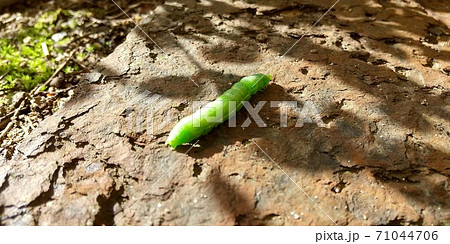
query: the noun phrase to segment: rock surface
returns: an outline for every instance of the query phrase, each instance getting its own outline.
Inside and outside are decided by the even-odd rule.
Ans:
[[[167,1],[153,11],[141,24],[150,37],[163,48],[169,57],[138,29],[133,30],[122,45],[100,63],[97,70],[87,78],[64,108],[45,120],[20,144],[14,158],[0,164],[0,225],[170,225],[333,225],[332,219],[339,225],[450,225],[449,175],[450,171],[450,52],[449,7],[437,1],[396,1],[356,0],[342,1],[283,58],[279,59],[334,2],[330,1],[268,1],[193,1]],[[266,105],[259,112],[267,127],[260,128],[253,122],[246,128],[221,125],[205,136],[191,150],[189,145],[172,150],[163,144],[168,133],[178,119],[193,112],[194,101],[212,100],[243,76],[269,70],[276,80],[250,100],[253,105],[260,101],[296,101],[300,107],[313,103],[326,127],[311,122],[295,128],[299,112],[289,111],[287,127],[280,127],[280,110]],[[310,199],[267,157],[266,153],[309,195]],[[240,126],[250,114],[243,110],[235,118]],[[172,59],[182,68],[184,73],[172,63]],[[198,86],[183,73],[190,75]],[[311,200],[323,208],[323,213]]]

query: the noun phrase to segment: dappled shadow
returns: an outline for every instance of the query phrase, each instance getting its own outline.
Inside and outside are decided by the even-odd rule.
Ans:
[[[222,1],[173,1],[156,10],[151,20],[141,25],[170,56],[161,53],[141,31],[134,29],[137,36],[126,48],[129,52],[121,51],[114,62],[100,64],[98,68],[105,78],[98,84],[83,85],[72,102],[77,103],[89,100],[101,83],[135,86],[142,92],[149,91],[172,100],[174,104],[167,104],[165,111],[178,105],[180,117],[188,114],[193,100],[212,100],[240,78],[244,72],[257,73],[271,69],[276,79],[266,89],[253,96],[250,101],[253,105],[260,101],[296,101],[301,109],[307,99],[318,105],[321,118],[330,128],[323,128],[314,123],[295,128],[298,115],[288,115],[288,127],[280,128],[280,111],[267,105],[259,113],[268,127],[260,128],[253,123],[247,128],[239,127],[249,115],[244,109],[237,114],[237,127],[231,128],[225,123],[217,127],[209,134],[200,138],[199,147],[194,147],[187,155],[198,160],[215,160],[218,154],[228,157],[230,149],[256,152],[258,161],[267,158],[252,142],[253,138],[282,168],[321,178],[324,172],[331,172],[327,184],[334,187],[342,183],[345,173],[357,174],[367,171],[379,184],[384,184],[402,193],[414,204],[421,204],[422,208],[433,207],[449,208],[449,202],[440,196],[436,201],[429,198],[428,189],[433,194],[446,195],[446,187],[440,178],[437,185],[429,179],[419,177],[449,176],[449,152],[432,143],[420,141],[422,136],[436,133],[436,121],[446,121],[450,116],[448,109],[449,92],[446,83],[438,85],[432,81],[421,84],[421,79],[415,80],[410,76],[412,71],[405,58],[412,49],[419,50],[423,56],[442,61],[449,60],[449,53],[445,50],[438,52],[431,47],[440,36],[448,36],[448,28],[440,21],[430,17],[419,7],[399,6],[383,1],[380,6],[373,6],[371,1],[347,1],[332,10],[306,38],[288,53],[282,67],[274,66],[277,53],[282,54],[327,10],[327,4],[316,5],[311,3],[300,4],[295,1],[266,1],[259,3],[244,1],[255,6],[243,9]],[[220,173],[214,172],[211,176],[215,191],[215,198],[229,214],[236,216],[236,224],[244,225],[265,224],[265,221],[244,217],[259,213],[250,199],[234,189]],[[201,87],[197,87],[167,59],[172,57]],[[410,16],[417,16],[422,28],[416,28],[408,22]],[[376,54],[377,50],[398,58],[387,60]],[[449,140],[448,129],[442,124],[443,140]],[[174,153],[183,154],[190,146],[179,146]],[[323,67],[327,72],[314,71],[313,65]],[[423,69],[431,69],[434,65],[425,62]],[[437,28],[444,33],[438,36],[431,28]],[[346,219],[336,219],[338,224],[347,224]],[[406,50],[397,48],[398,44],[409,46]],[[389,220],[382,220],[374,224],[387,224]],[[287,80],[290,73],[298,79]],[[347,201],[339,192],[333,192],[338,196]],[[158,150],[171,150],[160,146]],[[417,176],[415,180],[402,180]],[[348,89],[354,92],[343,95]],[[381,124],[389,121],[386,128]],[[413,188],[404,191],[405,186]],[[329,31],[322,35],[321,30]],[[294,180],[303,177],[297,175]],[[399,18],[391,17],[398,14]]]
[[[414,166],[416,159],[402,156],[398,153],[405,150],[403,143],[404,138],[376,141],[376,146],[370,146],[362,137],[376,133],[368,131],[369,120],[339,108],[332,108],[321,112],[324,120],[330,119],[335,127],[329,130],[307,125],[302,128],[256,128],[254,124],[247,128],[230,128],[225,124],[218,127],[207,136],[202,137],[199,142],[201,148],[196,148],[188,155],[201,159],[209,158],[237,142],[246,143],[252,138],[261,138],[265,141],[278,141],[282,138],[298,138],[294,145],[287,143],[276,146],[276,152],[268,151],[269,155],[275,155],[274,160],[285,166],[298,167],[314,172],[327,169],[338,170],[344,168],[336,157],[336,154],[344,155],[354,163],[368,169],[375,175],[384,170],[403,170],[415,175],[415,167],[430,167],[442,174],[448,175],[448,169],[442,166],[449,156],[447,152],[425,143],[426,147],[434,157]],[[443,86],[428,86],[403,75],[400,71],[411,70],[407,64],[401,62],[393,69],[383,64],[390,62],[360,51],[341,48],[343,39],[332,40],[339,49],[332,49],[322,46],[327,40],[316,43],[305,38],[302,43],[290,51],[286,57],[301,57],[309,61],[325,66],[347,86],[358,90],[363,96],[368,94],[378,103],[374,106],[385,116],[413,133],[435,133],[434,125],[426,118],[430,116],[438,116],[442,121],[450,117],[449,111],[440,105],[448,100],[448,90]],[[221,51],[232,54],[234,50],[246,51],[239,40],[249,38],[254,40],[257,46],[274,41],[281,45],[267,45],[266,48],[272,49],[278,53],[284,53],[295,40],[290,37],[298,38],[302,33],[291,32],[276,34],[271,22],[289,26],[302,26],[310,23],[301,23],[305,18],[299,18],[305,8],[323,12],[326,8],[292,4],[265,12],[256,18],[254,9],[237,9],[230,5],[225,5],[218,8],[205,7],[202,13],[212,12],[212,16],[224,15],[219,9],[225,11],[225,16],[219,20],[211,18],[212,24],[204,21],[185,21],[186,24],[176,28],[176,33],[187,38],[191,36],[212,35],[229,40],[236,48],[228,50],[229,45],[200,48],[205,59],[213,64],[220,61],[235,63],[257,61],[260,54],[258,49],[251,49],[245,58],[233,55],[236,59],[228,57],[220,58],[216,57]],[[370,6],[358,18],[344,11],[333,11],[317,28],[327,25],[332,20],[339,26],[336,31],[346,31],[348,37],[358,42],[363,37],[382,52],[386,52],[401,59],[408,54],[393,45],[403,42],[420,50],[424,56],[432,55],[441,60],[448,60],[447,51],[437,52],[422,43],[435,44],[430,38],[434,34],[428,29],[437,26],[445,31],[449,30],[443,23],[428,16],[418,9],[387,4],[388,11]],[[261,100],[299,100],[294,97],[290,97],[281,86],[272,85],[251,101],[260,101],[258,96],[265,97]],[[431,27],[425,24],[421,28],[415,28],[404,18],[394,19],[396,25],[386,25],[386,19],[399,11],[403,11],[404,17],[418,13],[422,23],[432,23]],[[305,158],[305,153],[293,154],[294,148],[302,143],[316,145],[314,151],[309,152],[309,161],[318,162],[314,164],[299,164],[299,158]],[[220,31],[221,22],[241,19],[249,24],[245,27],[238,26],[232,31]],[[323,149],[324,139],[339,138],[337,145],[332,145],[330,150]],[[261,113],[272,119],[280,115],[262,110]],[[242,112],[238,114],[238,124],[244,121],[247,114]],[[257,40],[257,34],[265,33],[267,37]],[[292,18],[283,18],[284,12],[290,12]],[[211,32],[210,26],[219,27],[219,31]],[[366,145],[355,149],[356,141]],[[407,33],[403,36],[397,37],[395,33]],[[420,39],[411,39],[411,35],[417,35]],[[417,196],[417,201],[423,201],[422,197]],[[272,1],[271,6],[280,7]],[[377,135],[372,135],[374,142]],[[274,95],[267,97],[268,92]],[[387,17],[380,16],[383,12]],[[173,13],[176,9],[167,11]],[[327,54],[325,60],[322,54]]]
[[[446,50],[438,53],[422,42],[433,44],[429,34],[429,26],[425,25],[421,28],[412,28],[404,18],[400,18],[395,25],[387,25],[381,16],[382,8],[368,6],[359,18],[344,11],[345,5],[340,7],[341,11],[333,11],[316,27],[319,29],[333,23],[337,24],[336,32],[345,31],[346,40],[337,38],[330,40],[314,31],[309,35],[316,38],[316,42],[306,38],[287,54],[287,58],[300,57],[309,62],[325,67],[349,89],[357,90],[361,95],[371,97],[375,110],[411,133],[434,133],[434,126],[427,117],[437,115],[441,121],[450,117],[449,111],[440,105],[448,100],[448,92],[444,86],[428,86],[403,74],[412,69],[401,60],[409,54],[393,46],[402,43],[420,49],[423,55],[433,55],[442,60],[448,60]],[[277,119],[281,115],[273,108],[264,107],[260,114],[266,119],[269,128],[258,128],[254,123],[247,128],[229,128],[225,123],[219,126],[206,136],[200,138],[199,145],[188,154],[196,159],[208,159],[219,153],[226,155],[227,148],[237,144],[256,149],[249,140],[255,138],[273,159],[283,167],[298,169],[313,174],[324,171],[345,172],[350,168],[369,171],[380,182],[386,182],[386,178],[380,177],[381,173],[393,177],[400,169],[407,177],[416,174],[427,176],[429,172],[416,172],[423,167],[428,167],[439,174],[448,175],[448,168],[443,167],[443,161],[448,160],[449,153],[427,143],[422,143],[432,157],[420,155],[415,142],[408,144],[407,135],[386,140],[378,139],[377,130],[369,127],[373,119],[363,118],[364,114],[341,109],[346,103],[345,98],[338,103],[329,105],[321,111],[322,118],[331,128],[318,128],[316,124],[307,124],[300,128],[279,128]],[[187,59],[187,63],[180,64],[185,68],[194,67],[197,71],[191,76],[196,80],[208,80],[202,86],[212,86],[219,94],[228,87],[227,83],[238,80],[240,76],[231,73],[228,77],[224,77],[224,72],[206,68],[217,63],[243,64],[253,62],[263,62],[260,57],[270,50],[283,54],[302,33],[298,31],[307,28],[315,18],[327,10],[322,6],[294,4],[278,5],[274,2],[266,5],[276,7],[256,17],[256,9],[240,9],[222,2],[214,2],[191,15],[183,13],[180,5],[165,6],[166,12],[160,16],[161,23],[154,21],[143,26],[151,34],[169,28],[178,36],[164,41],[170,47],[179,48]],[[189,80],[174,75],[155,78],[148,78],[139,86],[144,90],[149,90],[171,98],[182,97],[189,100],[193,98],[214,98],[205,88],[196,89],[192,83],[180,90],[180,84]],[[270,85],[263,91],[252,98],[251,102],[282,100],[302,102],[295,93],[296,89],[302,89],[297,79],[297,87],[289,88],[281,86],[287,82],[281,79]],[[343,48],[343,43],[361,43],[364,38],[375,51],[390,53],[401,61],[393,69],[384,64],[394,61],[381,59],[361,49]],[[406,17],[418,12],[421,20],[448,31],[444,24],[413,8],[390,5],[386,17],[403,10]],[[181,37],[206,43],[195,54],[177,41]],[[424,200],[424,194],[406,194],[408,198],[417,203],[425,201],[426,206],[437,206],[435,202]],[[249,211],[232,200],[231,205],[223,206],[232,214]],[[237,114],[237,125],[241,124],[249,115],[244,111]],[[419,182],[403,182],[403,184],[389,184],[401,192],[405,183],[414,186]],[[233,23],[246,22],[228,29],[220,27],[227,21]],[[327,75],[314,79],[318,85],[327,83]],[[220,44],[209,44],[211,36],[220,38]],[[224,192],[217,186],[217,197],[220,202]],[[294,31],[286,31],[278,26],[296,27]],[[337,48],[333,49],[322,45],[331,41]],[[176,151],[183,152],[190,146],[182,146]],[[411,39],[411,35],[423,36],[423,39]],[[308,67],[302,72],[307,79]],[[397,38],[397,32],[408,34]],[[191,2],[178,2],[192,7]],[[290,124],[298,118],[289,117]],[[205,20],[199,14],[209,15]],[[220,187],[224,184],[223,180],[218,180]],[[260,66],[261,72],[269,67]],[[282,144],[271,144],[282,140]],[[260,157],[265,158],[265,154],[259,153]],[[311,13],[305,16],[305,9]],[[143,40],[147,38],[139,32]],[[416,157],[426,157],[420,161]],[[184,23],[180,25],[172,24],[178,22]],[[163,40],[156,36],[156,41]],[[261,52],[261,45],[265,51]]]
[[[222,210],[224,210],[229,217],[237,219],[235,225],[245,225],[245,223],[242,223],[242,216],[251,215],[255,215],[254,208],[253,196],[245,196],[235,189],[236,187],[231,185],[226,178],[224,179],[223,173],[219,172],[211,172],[213,173],[209,176],[213,179],[210,179],[214,189],[214,201],[217,201]]]

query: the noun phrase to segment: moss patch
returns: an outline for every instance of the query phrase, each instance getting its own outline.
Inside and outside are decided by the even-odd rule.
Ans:
[[[5,91],[11,90],[11,92],[18,91],[31,91],[36,85],[45,81],[49,78],[64,59],[64,54],[69,50],[66,50],[71,41],[70,34],[66,38],[64,35],[71,32],[79,26],[83,24],[84,19],[92,15],[90,11],[81,10],[77,11],[59,9],[44,13],[33,26],[27,26],[14,37],[10,38],[0,38],[0,77],[2,77],[0,85],[0,90]],[[63,72],[67,74],[80,69],[76,64],[69,64],[64,67]],[[76,54],[77,59],[83,60],[87,52],[93,52],[94,48],[89,47],[82,51]],[[65,37],[61,38],[53,38],[55,33],[60,33]],[[0,103],[5,103],[5,101],[0,101]]]

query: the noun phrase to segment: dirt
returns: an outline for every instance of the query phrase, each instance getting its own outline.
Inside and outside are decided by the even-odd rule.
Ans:
[[[0,209],[2,225],[332,225],[341,225],[450,225],[449,175],[450,171],[450,28],[450,5],[435,1],[365,1],[349,0],[340,2],[308,33],[310,26],[335,2],[298,1],[167,1],[150,12],[140,25],[165,53],[136,27],[114,52],[98,64],[97,69],[83,79],[63,108],[44,120],[19,145],[13,157],[0,165]],[[314,104],[326,126],[310,123],[295,128],[299,114],[289,113],[287,127],[280,127],[280,110],[265,105],[259,114],[268,126],[262,128],[253,123],[246,128],[221,125],[193,146],[186,145],[173,150],[163,144],[175,122],[193,111],[194,101],[214,99],[241,77],[268,70],[276,79],[264,90],[251,98],[253,106],[260,101],[296,101],[301,107],[310,101]],[[241,125],[250,114],[243,110],[237,114],[237,124]],[[311,198],[307,197],[278,167],[277,163]],[[307,31],[306,36],[280,60],[282,55]],[[190,75],[198,86],[183,73]],[[173,59],[183,71],[173,64]]]

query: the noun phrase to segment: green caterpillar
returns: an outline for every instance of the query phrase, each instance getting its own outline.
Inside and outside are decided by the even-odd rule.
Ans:
[[[272,75],[259,74],[255,74],[243,78],[220,96],[216,100],[209,103],[191,115],[180,120],[171,131],[165,143],[174,148],[184,143],[188,143],[197,138],[210,132],[213,128],[222,123],[235,114],[238,110],[242,108],[244,101],[248,101],[252,95],[265,88],[272,79]],[[211,122],[212,117],[216,118]]]

